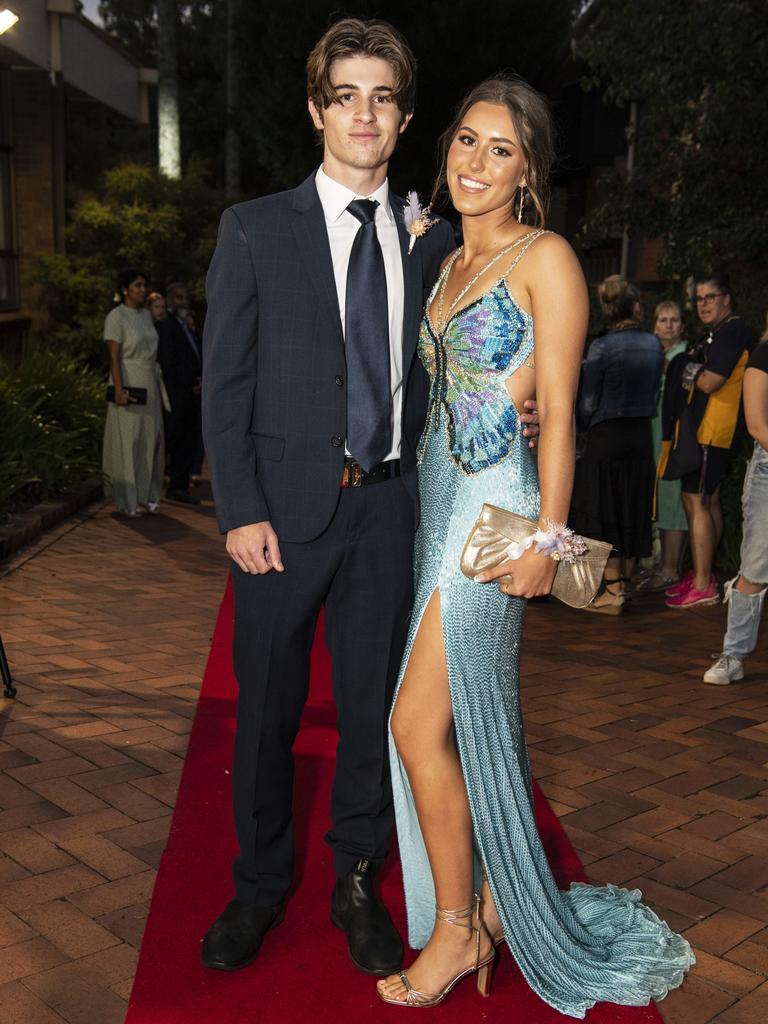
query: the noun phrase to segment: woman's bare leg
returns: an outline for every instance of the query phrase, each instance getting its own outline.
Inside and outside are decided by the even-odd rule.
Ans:
[[[427,604],[413,646],[392,718],[392,730],[398,751],[407,771],[432,872],[438,906],[452,910],[469,907],[473,901],[473,833],[468,801],[456,744],[443,639],[439,590],[435,591]],[[475,962],[476,939],[474,931],[437,921],[430,940],[416,960],[407,970],[409,981],[415,990],[431,995],[440,992],[452,978]],[[398,974],[378,982],[382,994],[392,999],[406,999],[406,989]],[[488,936],[483,932],[480,947],[481,957],[486,956],[492,947]]]
[[[660,529],[661,545],[661,564],[660,573],[663,577],[674,578],[679,577],[683,545],[688,531]]]

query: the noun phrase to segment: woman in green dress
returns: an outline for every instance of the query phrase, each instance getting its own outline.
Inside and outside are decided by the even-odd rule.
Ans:
[[[164,443],[162,413],[162,382],[157,361],[158,339],[151,314],[144,306],[147,290],[146,277],[134,268],[120,273],[118,281],[118,304],[105,318],[104,339],[109,351],[110,363],[109,383],[115,388],[115,400],[108,403],[103,450],[103,468],[106,478],[105,491],[115,502],[120,512],[131,517],[141,516],[141,506],[153,514],[158,510],[164,467]],[[129,394],[128,388],[146,389],[146,404],[141,403]]]

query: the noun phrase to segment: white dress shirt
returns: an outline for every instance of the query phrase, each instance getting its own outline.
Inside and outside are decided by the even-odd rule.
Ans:
[[[355,199],[372,199],[378,202],[375,214],[375,225],[384,260],[389,316],[390,373],[392,401],[392,447],[385,459],[395,459],[400,457],[403,370],[402,361],[402,336],[404,305],[403,265],[397,225],[389,203],[389,189],[387,180],[373,193],[365,196],[359,195],[329,177],[321,166],[317,172],[315,183],[323,209],[330,245],[342,330],[345,326],[346,286],[349,259],[353,243],[361,224],[346,208]]]

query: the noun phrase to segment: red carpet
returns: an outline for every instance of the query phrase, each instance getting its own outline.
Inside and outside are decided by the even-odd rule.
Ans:
[[[313,652],[311,693],[296,746],[296,830],[298,847],[296,889],[283,924],[268,936],[256,962],[239,972],[221,973],[202,968],[199,958],[200,944],[207,927],[231,898],[230,866],[235,850],[230,805],[230,768],[236,693],[231,667],[232,600],[229,588],[222,602],[201,691],[168,844],[162,858],[125,1024],[280,1024],[308,1020],[313,1024],[365,1022],[396,1024],[408,1011],[382,1004],[375,995],[375,981],[359,973],[347,959],[345,938],[328,920],[329,895],[334,881],[331,855],[322,838],[328,827],[329,795],[336,738],[327,653],[319,637]],[[527,986],[505,948],[497,969],[491,998],[483,1001],[470,981],[461,984],[443,1006],[430,1011],[430,1021],[459,1022],[479,1021],[553,1024],[569,1020],[541,1001]],[[537,791],[537,816],[547,852],[561,886],[585,877],[578,858],[543,796]],[[601,1004],[586,1017],[590,1024],[662,1024],[654,1007],[633,1009]],[[382,890],[399,928],[406,933],[399,867],[394,857],[382,871]]]

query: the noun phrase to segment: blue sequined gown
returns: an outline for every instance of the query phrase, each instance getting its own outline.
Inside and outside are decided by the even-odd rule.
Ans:
[[[529,984],[545,1001],[563,1013],[580,1018],[597,1001],[643,1006],[677,986],[694,959],[690,946],[640,902],[640,892],[574,883],[568,892],[559,891],[547,863],[534,818],[530,775],[519,697],[519,660],[525,601],[502,595],[495,584],[479,585],[462,576],[458,563],[465,540],[485,500],[535,519],[539,511],[537,471],[504,381],[533,356],[533,318],[519,307],[506,286],[506,275],[480,298],[456,312],[440,336],[425,316],[418,352],[432,380],[429,419],[422,440],[419,478],[421,517],[415,548],[415,603],[398,690],[425,607],[436,588],[440,593],[445,649],[457,742],[473,820],[478,876],[484,867],[509,947]],[[411,946],[421,949],[430,937],[435,919],[434,885],[408,778],[390,733],[392,777]],[[539,234],[534,232],[519,247],[513,266]]]

